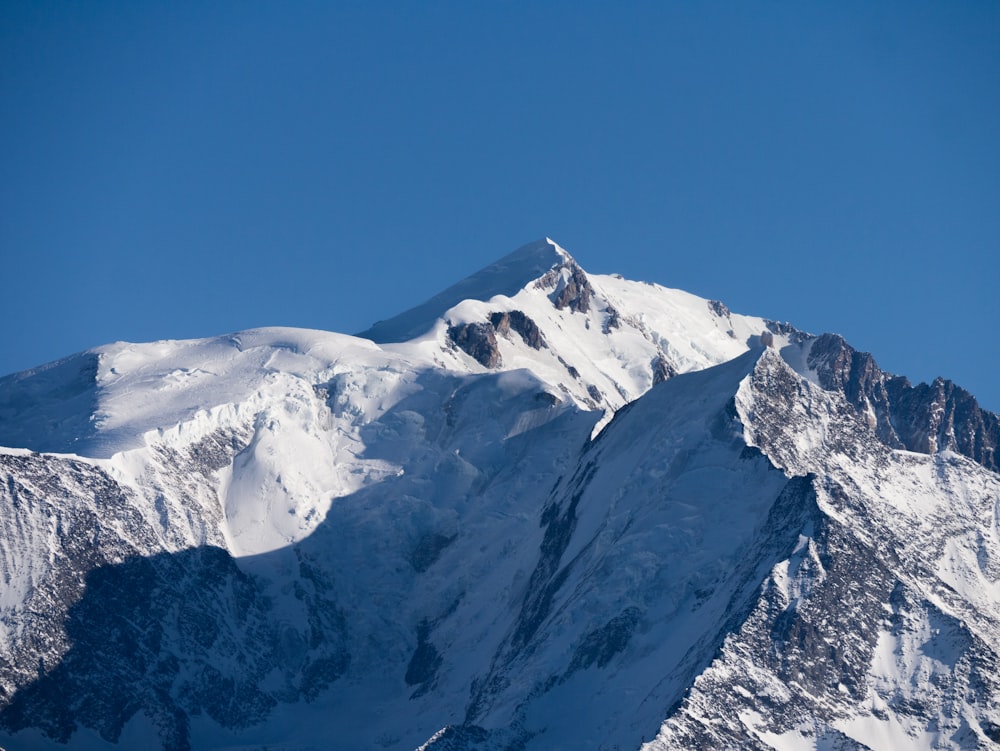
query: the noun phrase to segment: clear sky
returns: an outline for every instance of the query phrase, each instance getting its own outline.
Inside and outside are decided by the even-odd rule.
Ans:
[[[0,3],[0,374],[25,369],[108,341],[200,337],[265,325],[292,325],[353,333],[411,306],[528,241],[551,235],[591,273],[616,272],[722,300],[734,311],[784,320],[811,332],[837,331],[888,369],[919,381],[942,375],[972,390],[986,408],[1000,410],[997,334],[1000,311],[1000,6],[995,2],[541,2],[12,2]]]

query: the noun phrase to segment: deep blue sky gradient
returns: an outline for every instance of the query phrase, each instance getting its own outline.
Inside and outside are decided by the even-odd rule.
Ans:
[[[785,320],[811,332],[836,331],[887,369],[922,381],[942,374],[973,391],[985,407],[1000,411],[997,342],[1000,277],[1000,3],[903,3],[494,3],[11,2],[0,5],[0,251],[2,264],[0,374],[20,370],[108,341],[200,337],[269,324],[354,332],[408,308],[526,242],[549,234],[594,273],[616,272],[722,300],[735,311]]]

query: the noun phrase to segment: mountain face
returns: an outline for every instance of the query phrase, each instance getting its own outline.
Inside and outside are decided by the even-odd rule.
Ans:
[[[949,381],[913,386],[834,335],[815,336],[675,290],[586,272],[554,242],[526,246],[419,306],[355,336],[293,329],[260,329],[206,340],[107,345],[0,381],[0,702],[0,745],[8,749],[483,749],[1000,749],[1000,483],[996,455],[998,418]]]

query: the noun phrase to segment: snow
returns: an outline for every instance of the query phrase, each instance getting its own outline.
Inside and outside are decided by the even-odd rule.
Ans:
[[[485,301],[498,296],[515,294],[568,258],[568,254],[548,237],[526,245],[473,275],[459,282],[422,304],[388,320],[380,321],[357,336],[381,343],[407,341],[424,333],[439,319],[444,317],[448,310],[466,301]]]
[[[835,726],[847,735],[873,751],[897,751],[905,748],[914,751],[929,751],[940,747],[939,743],[940,739],[937,733],[924,732],[903,726],[894,715],[889,715],[887,720],[880,720],[870,715],[860,715],[836,723]]]

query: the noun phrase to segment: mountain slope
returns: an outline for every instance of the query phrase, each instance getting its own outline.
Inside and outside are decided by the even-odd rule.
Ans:
[[[1000,731],[1000,690],[995,679],[1000,628],[1000,489],[994,463],[997,418],[950,384],[912,388],[839,339],[732,313],[723,304],[662,287],[585,273],[565,251],[548,240],[530,244],[419,306],[356,337],[293,329],[260,329],[206,340],[108,345],[0,381],[0,554],[0,743],[13,749],[74,747],[434,749],[683,748],[992,748]]]
[[[776,565],[765,580],[758,605],[698,680],[683,704],[667,721],[648,749],[736,747],[745,748],[994,748],[1000,740],[996,711],[1000,690],[997,671],[1000,640],[1000,539],[996,501],[1000,496],[1000,477],[950,452],[929,456],[888,450],[841,397],[823,392],[771,355],[741,388],[735,403],[753,444],[784,470],[811,478],[819,514],[801,535],[793,555]]]

